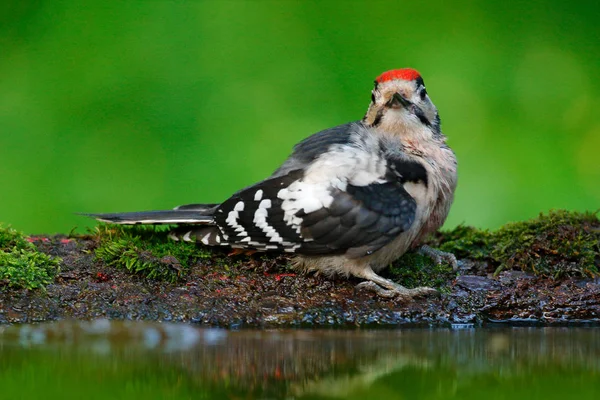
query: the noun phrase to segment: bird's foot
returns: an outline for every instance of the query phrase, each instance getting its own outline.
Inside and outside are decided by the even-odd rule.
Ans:
[[[383,287],[372,281],[365,281],[355,286],[356,289],[361,290],[366,290],[371,291],[384,298],[399,298],[405,300],[411,300],[415,297],[424,296],[437,295],[438,293],[435,289],[428,287],[420,287],[409,289],[390,281],[390,285]]]
[[[417,251],[421,254],[427,256],[431,258],[439,265],[445,262],[446,263],[451,265],[454,271],[458,271],[458,264],[457,259],[455,255],[451,253],[442,251],[438,249],[433,248],[427,245],[424,245]]]
[[[432,288],[424,286],[413,288],[415,289],[408,289],[401,285],[395,284],[395,287],[390,289],[385,288],[371,281],[364,281],[354,287],[359,290],[368,290],[374,292],[379,296],[387,298],[394,298],[392,297],[400,298],[404,300],[411,300],[416,297],[423,296],[437,295],[438,291]]]
[[[365,267],[357,271],[354,271],[353,275],[360,278],[366,279],[366,281],[359,284],[354,288],[359,289],[366,289],[374,292],[381,297],[391,298],[393,297],[405,300],[411,300],[415,297],[420,296],[437,295],[438,293],[435,289],[428,287],[419,287],[411,289],[405,287],[381,276],[374,272],[371,267]]]

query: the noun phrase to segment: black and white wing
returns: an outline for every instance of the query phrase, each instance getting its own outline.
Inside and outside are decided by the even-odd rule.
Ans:
[[[349,257],[361,257],[372,253],[384,246],[410,227],[415,219],[417,204],[403,186],[408,182],[427,185],[426,170],[420,163],[400,158],[394,159],[381,154],[379,143],[366,143],[361,139],[359,122],[342,126],[352,129],[332,130],[321,132],[300,143],[291,157],[271,178],[238,192],[218,207],[214,218],[222,236],[218,242],[234,247],[261,250],[276,250],[308,255],[339,254],[344,253]],[[303,168],[291,170],[292,166]]]

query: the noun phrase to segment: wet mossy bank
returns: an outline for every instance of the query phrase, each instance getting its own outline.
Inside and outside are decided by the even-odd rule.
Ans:
[[[177,321],[227,327],[318,326],[350,327],[384,325],[395,326],[498,322],[555,324],[600,322],[600,223],[597,213],[581,213],[554,211],[532,220],[510,224],[491,232],[462,226],[432,237],[430,245],[455,253],[459,260],[459,271],[453,271],[449,265],[436,265],[429,259],[416,253],[408,253],[385,272],[387,276],[406,286],[429,285],[440,289],[439,297],[416,299],[410,302],[381,298],[372,293],[353,289],[360,280],[301,274],[291,268],[289,257],[273,254],[228,256],[229,249],[212,249],[187,243],[170,241],[163,229],[140,227],[126,228],[102,225],[87,235],[26,236],[6,227],[0,228],[0,323],[20,323],[70,318],[83,319],[106,318],[116,319]]]

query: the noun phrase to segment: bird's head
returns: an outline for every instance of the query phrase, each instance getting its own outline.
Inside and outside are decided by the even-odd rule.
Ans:
[[[371,102],[363,121],[367,125],[379,128],[385,131],[403,136],[425,135],[430,137],[441,134],[440,129],[440,121],[436,107],[431,101],[426,91],[423,79],[417,70],[408,68],[386,71],[375,79],[375,86],[372,91]]]

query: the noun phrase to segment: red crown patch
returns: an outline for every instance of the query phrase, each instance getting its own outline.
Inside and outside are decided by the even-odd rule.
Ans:
[[[417,79],[421,76],[419,72],[414,69],[408,68],[404,68],[402,69],[398,69],[387,71],[383,73],[376,78],[376,82],[380,83],[396,79],[411,81]]]

